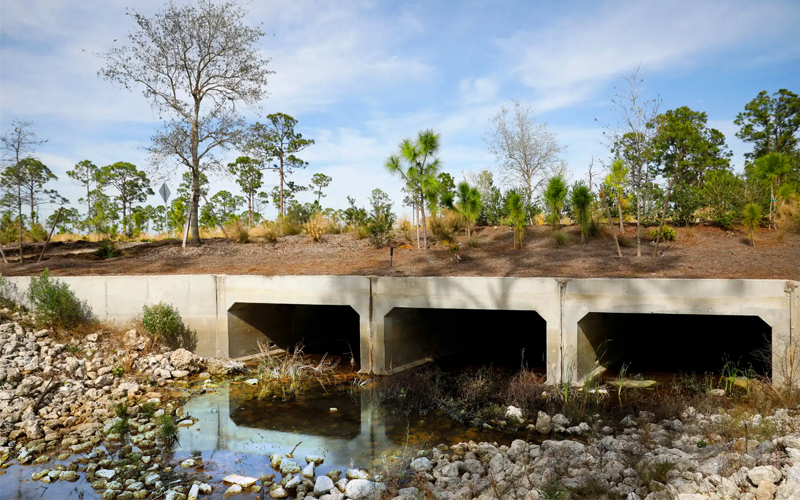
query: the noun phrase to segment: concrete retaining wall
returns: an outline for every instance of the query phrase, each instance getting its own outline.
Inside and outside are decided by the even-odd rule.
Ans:
[[[260,334],[257,328],[242,324],[240,311],[249,304],[289,304],[350,306],[359,316],[361,370],[377,373],[385,373],[403,367],[392,361],[400,358],[407,364],[417,356],[412,334],[392,325],[390,313],[394,308],[500,310],[536,311],[546,322],[547,352],[547,374],[549,382],[578,381],[595,363],[594,355],[579,324],[589,313],[689,314],[758,316],[772,327],[773,357],[773,378],[780,382],[800,369],[800,361],[785,361],[789,346],[799,342],[800,308],[798,282],[777,280],[590,279],[469,277],[435,277],[403,278],[339,276],[280,276],[171,275],[167,276],[91,276],[58,278],[70,285],[78,297],[88,302],[98,319],[115,322],[128,322],[141,314],[142,306],[163,301],[177,306],[188,327],[198,331],[198,354],[205,356],[236,356],[253,349]],[[487,333],[487,337],[499,342],[508,331],[525,334],[525,325],[502,325],[497,331]],[[23,294],[30,282],[29,277],[8,277],[9,281]]]

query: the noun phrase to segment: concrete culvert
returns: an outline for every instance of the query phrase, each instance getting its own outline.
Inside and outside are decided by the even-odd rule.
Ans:
[[[602,365],[608,374],[617,374],[624,365],[629,373],[720,373],[728,361],[743,370],[751,368],[759,375],[769,376],[772,328],[760,318],[755,316],[603,313],[589,313],[578,324],[578,374],[581,379]]]
[[[394,370],[419,363],[434,360],[441,365],[453,368],[484,365],[505,366],[515,369],[524,364],[530,368],[545,373],[546,322],[536,311],[504,310],[408,308],[394,308],[384,318],[384,333],[387,368]]]
[[[324,354],[350,356],[358,363],[360,359],[360,317],[351,306],[325,305],[243,303],[235,303],[228,311],[228,336],[230,357],[235,358],[258,353],[258,343],[271,343],[282,349],[290,350],[302,343],[305,354]]]

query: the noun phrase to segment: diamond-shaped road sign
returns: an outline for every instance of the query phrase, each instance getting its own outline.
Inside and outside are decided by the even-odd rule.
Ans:
[[[165,203],[167,202],[171,192],[170,190],[164,182],[159,190],[159,193],[162,197]]]

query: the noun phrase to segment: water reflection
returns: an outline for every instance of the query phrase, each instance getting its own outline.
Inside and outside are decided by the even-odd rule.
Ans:
[[[222,385],[218,390],[193,398],[184,407],[186,412],[199,420],[197,424],[180,432],[178,452],[197,450],[206,452],[231,451],[241,454],[266,456],[275,453],[287,454],[300,443],[293,455],[301,459],[306,455],[323,455],[329,468],[344,468],[353,464],[368,468],[381,462],[383,456],[410,452],[409,448],[434,445],[441,443],[452,444],[467,440],[508,442],[513,438],[498,432],[479,432],[440,415],[429,414],[410,417],[392,412],[390,408],[378,407],[371,389],[364,389],[352,395],[347,391],[326,391],[320,388],[308,390],[300,397],[291,401],[270,398],[258,399],[258,389],[239,383]]]

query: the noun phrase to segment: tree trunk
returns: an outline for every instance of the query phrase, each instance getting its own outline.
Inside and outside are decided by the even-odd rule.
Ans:
[[[199,98],[195,97],[194,105],[194,112],[191,130],[190,144],[192,159],[192,186],[191,209],[193,216],[191,219],[191,234],[194,245],[201,245],[199,230],[198,217],[198,209],[200,197],[200,161],[198,149],[199,149],[199,120],[200,102]]]
[[[420,236],[420,232],[419,209],[419,205],[415,202],[414,206],[415,226],[416,230],[417,248],[420,249],[421,247]]]
[[[91,222],[91,201],[90,188],[88,182],[87,184],[87,231],[90,235],[92,233]]]
[[[636,211],[636,228],[637,254],[637,258],[641,256],[641,231],[640,227],[641,211],[641,177],[639,180],[639,187],[637,188],[636,197],[637,208]]]
[[[279,173],[280,173],[280,214],[282,218],[285,215],[284,208],[284,168],[283,157],[281,157],[281,161]]]
[[[751,225],[751,243],[754,249],[755,249],[755,240],[754,229],[754,225]]]
[[[423,241],[424,249],[428,250],[427,249],[427,233],[426,218],[425,214],[424,199],[423,201],[420,205],[421,211],[422,225]]]
[[[249,218],[248,229],[252,228],[253,224],[253,194],[252,190],[251,190],[248,197],[248,208]]]
[[[658,229],[656,237],[656,241],[654,249],[653,256],[656,257],[663,227],[664,223],[669,200],[675,179],[675,175],[673,175],[671,179],[665,199],[664,206],[662,211],[662,215]]]
[[[601,190],[602,205],[605,207],[609,224],[618,254],[618,257],[622,257],[621,249],[616,234],[612,218],[610,214],[610,209],[607,204],[607,201],[604,196],[604,192]]]
[[[585,243],[585,210],[582,209],[580,213],[581,221],[581,245],[583,246]]]
[[[774,219],[774,184],[772,178],[770,184],[770,203],[769,230],[773,229]]]
[[[618,210],[619,219],[620,233],[621,235],[624,234],[623,216],[622,211],[621,204],[622,198],[620,195],[617,200]]]
[[[23,254],[23,234],[22,211],[21,184],[21,179],[18,179],[18,211],[19,233],[19,243],[20,263],[23,263],[24,259]],[[19,167],[17,167],[17,173],[19,176]]]

